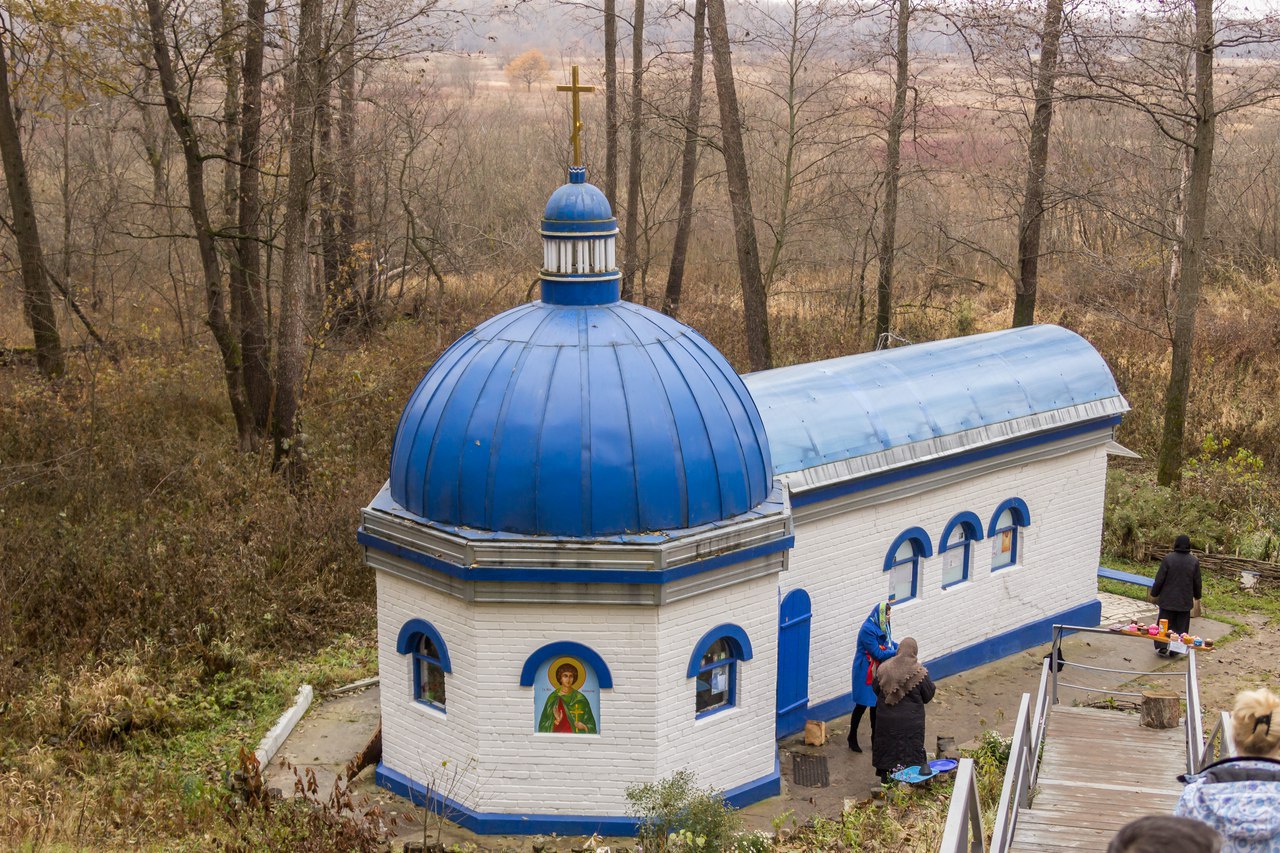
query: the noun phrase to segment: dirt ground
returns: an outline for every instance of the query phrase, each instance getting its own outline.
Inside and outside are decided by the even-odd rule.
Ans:
[[[770,830],[774,819],[787,812],[801,824],[814,814],[838,816],[848,800],[866,800],[873,782],[867,721],[863,721],[862,742],[865,753],[852,753],[847,747],[848,717],[829,722],[829,743],[820,747],[805,746],[802,737],[787,738],[779,744],[783,794],[742,810],[746,828]],[[961,748],[989,728],[1011,733],[1023,692],[1034,693],[1038,685],[1041,663],[1050,646],[1044,645],[938,681],[936,698],[928,707],[926,746],[932,753],[939,735],[952,737]],[[267,769],[268,784],[290,794],[294,776],[284,763],[315,769],[323,792],[348,760],[365,745],[378,724],[378,692],[376,687],[334,698],[314,706]],[[1260,616],[1220,614],[1218,618],[1195,619],[1192,631],[1216,641],[1231,636],[1225,646],[1197,656],[1199,687],[1207,719],[1213,711],[1228,709],[1238,690],[1259,684],[1280,685],[1280,658],[1275,654],[1274,625],[1269,630]],[[1113,634],[1076,634],[1063,640],[1064,657],[1071,663],[1144,673],[1136,676],[1066,668],[1059,681],[1095,689],[1060,688],[1060,702],[1084,704],[1104,697],[1104,690],[1130,690],[1181,680],[1187,661],[1172,661],[1155,655],[1150,641]],[[422,838],[421,810],[373,784],[371,769],[359,775],[352,790],[376,803],[396,819],[397,842]],[[531,851],[532,839],[521,837],[483,837],[448,825],[440,839],[446,844],[469,844],[474,851]],[[1103,626],[1155,619],[1154,605],[1103,593]],[[792,753],[817,753],[827,758],[830,785],[815,789],[792,784]],[[544,850],[571,850],[581,846],[582,838],[552,840]],[[617,839],[619,846],[629,848],[629,839]]]

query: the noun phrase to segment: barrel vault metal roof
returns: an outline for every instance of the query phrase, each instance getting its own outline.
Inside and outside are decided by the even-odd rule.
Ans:
[[[1081,336],[1055,325],[1039,325],[915,345],[758,372],[744,377],[765,424],[775,473],[780,475],[848,460],[881,457],[857,466],[845,466],[849,475],[915,462],[958,449],[996,442],[1062,425],[1117,415],[1129,409],[1101,355]]]

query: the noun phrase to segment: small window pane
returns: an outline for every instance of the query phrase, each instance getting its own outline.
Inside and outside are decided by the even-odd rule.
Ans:
[[[729,704],[729,691],[730,683],[733,673],[733,661],[700,672],[697,682],[696,711],[699,713]]]
[[[433,658],[438,660],[440,656],[434,642],[428,637],[423,635],[420,641],[419,650],[422,655]]]
[[[999,531],[993,538],[992,569],[1000,568],[1014,564],[1017,558],[1017,552],[1018,528],[1014,527]]]
[[[707,667],[712,665],[719,661],[727,659],[731,656],[731,651],[727,641],[722,638],[715,641],[708,649],[704,655],[701,662],[701,667]]]
[[[442,707],[446,706],[445,684],[444,671],[440,665],[423,657],[419,657],[417,661],[418,667],[419,689],[418,700]]]
[[[999,529],[1013,527],[1015,524],[1012,508],[1008,508],[1003,510],[997,520],[996,528]]]
[[[913,559],[916,555],[914,540],[908,539],[903,542],[898,548],[894,556],[894,562],[898,562]]]
[[[910,560],[909,562],[893,566],[890,571],[890,598],[899,602],[909,599],[913,597],[913,585],[916,560]]]
[[[966,539],[960,545],[954,545],[943,553],[943,562],[942,583],[944,587],[961,582],[966,579],[967,573],[966,567],[970,545]]]

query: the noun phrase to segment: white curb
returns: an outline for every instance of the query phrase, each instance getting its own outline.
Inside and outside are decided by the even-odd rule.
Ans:
[[[255,755],[261,768],[265,769],[307,710],[312,702],[314,694],[311,685],[303,684],[297,692],[293,706],[283,713],[272,728],[264,735],[255,751]]]

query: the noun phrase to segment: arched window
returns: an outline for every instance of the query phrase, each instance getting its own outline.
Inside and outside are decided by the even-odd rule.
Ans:
[[[992,538],[992,571],[1019,564],[1023,560],[1022,545],[1022,529],[1030,524],[1030,514],[1025,502],[1016,497],[1005,500],[998,506],[992,516],[987,535]]]
[[[883,569],[889,575],[889,600],[898,605],[917,596],[919,576],[919,560],[932,556],[932,545],[928,535],[921,527],[914,527],[900,533],[887,552]]]
[[[695,713],[698,718],[736,706],[737,697],[738,662],[750,660],[753,654],[749,639],[744,631],[737,625],[723,624],[707,632],[696,645],[690,659],[687,676],[696,679]]]
[[[942,590],[961,583],[969,579],[972,556],[972,542],[983,539],[982,523],[974,513],[966,511],[958,514],[948,522],[939,540],[939,553],[942,557]]]
[[[445,674],[452,671],[447,649],[438,631],[429,622],[413,618],[402,627],[397,642],[397,652],[411,656],[413,698],[417,701],[443,712],[446,707],[446,685]]]

